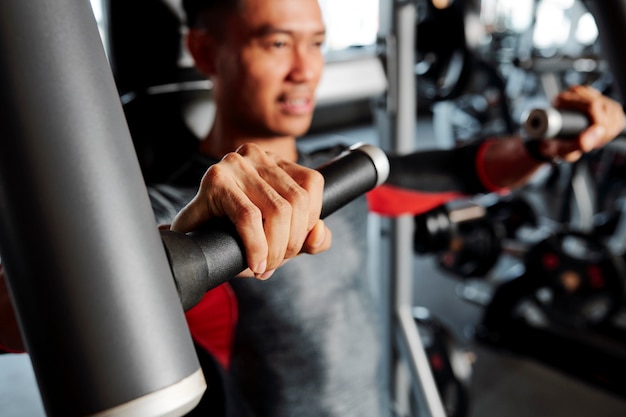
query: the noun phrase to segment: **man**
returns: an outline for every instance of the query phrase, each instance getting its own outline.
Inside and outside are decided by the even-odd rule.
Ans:
[[[239,303],[239,317],[231,367],[232,375],[255,416],[382,416],[391,414],[384,384],[380,374],[380,325],[373,300],[366,283],[366,202],[362,198],[330,216],[327,222],[333,233],[334,249],[312,258],[300,257],[279,268],[269,281],[231,280]],[[171,180],[173,185],[184,186],[194,184],[205,169],[228,152],[245,143],[255,143],[289,161],[313,166],[335,155],[339,148],[307,154],[298,151],[296,139],[308,130],[315,105],[315,93],[324,65],[321,47],[324,41],[325,29],[317,0],[184,0],[189,27],[187,44],[198,69],[212,81],[216,112],[212,128],[199,146],[199,154]],[[439,151],[392,157],[391,184],[417,189],[440,191],[451,189],[469,194],[522,184],[547,160],[558,157],[573,162],[582,154],[606,143],[622,129],[625,121],[620,106],[590,88],[578,87],[562,94],[557,105],[583,111],[589,115],[592,125],[576,141],[539,141],[531,156],[520,138],[491,140],[451,151]]]

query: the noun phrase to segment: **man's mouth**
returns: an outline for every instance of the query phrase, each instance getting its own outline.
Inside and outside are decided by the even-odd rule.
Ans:
[[[307,97],[288,97],[283,96],[279,100],[282,109],[286,112],[292,114],[306,114],[310,113],[313,109],[312,100]]]

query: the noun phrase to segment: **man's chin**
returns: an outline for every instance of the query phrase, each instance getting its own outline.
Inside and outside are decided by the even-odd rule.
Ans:
[[[275,129],[275,133],[277,133],[281,136],[291,136],[298,137],[302,136],[308,132],[311,126],[312,117],[308,117],[305,121],[299,121],[299,123],[287,123],[283,124],[277,129]]]

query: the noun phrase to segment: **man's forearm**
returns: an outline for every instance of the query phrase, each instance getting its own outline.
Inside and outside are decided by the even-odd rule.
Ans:
[[[530,178],[543,164],[543,163],[532,158],[527,152],[522,139],[518,137],[511,137],[490,141],[483,155],[483,160],[481,161],[486,179],[489,183],[501,188],[514,188],[525,184]]]

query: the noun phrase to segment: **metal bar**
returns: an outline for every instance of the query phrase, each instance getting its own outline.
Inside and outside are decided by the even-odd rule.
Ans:
[[[602,45],[601,53],[605,58],[613,75],[613,82],[614,82],[623,105],[626,98],[626,79],[622,76],[626,71],[626,49],[618,47],[611,47],[618,41],[626,38],[626,25],[623,24],[626,19],[626,0],[584,0],[584,3],[594,17],[599,30],[599,39]]]
[[[412,250],[413,228],[412,216],[404,216],[391,221],[389,244],[390,263],[389,302],[388,306],[390,317],[386,318],[390,329],[389,340],[393,348],[388,354],[387,366],[391,387],[392,400],[399,414],[408,414],[411,409],[410,398],[406,395],[411,392],[419,397],[420,415],[425,412],[432,417],[445,417],[444,409],[415,323],[407,317],[413,307],[414,254]],[[384,120],[389,148],[394,152],[403,153],[413,151],[415,147],[416,103],[415,66],[415,44],[416,9],[414,2],[400,1],[392,1],[392,14],[381,13],[381,31],[380,38],[385,40],[385,52],[389,84]],[[404,373],[398,369],[407,369],[411,378],[406,379]],[[390,21],[383,21],[383,16],[388,16]]]

